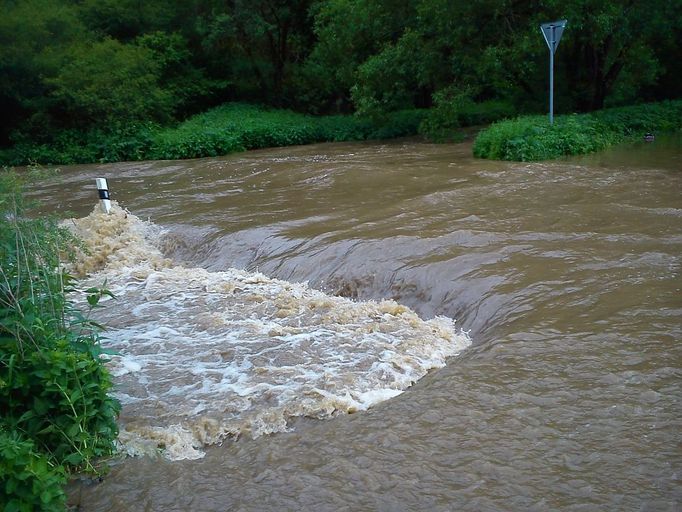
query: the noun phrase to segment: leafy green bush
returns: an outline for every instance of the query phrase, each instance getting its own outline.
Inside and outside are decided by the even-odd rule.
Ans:
[[[511,103],[500,100],[491,100],[479,103],[474,102],[468,91],[452,87],[448,87],[434,94],[434,107],[430,109],[419,127],[419,132],[431,140],[438,142],[458,141],[462,139],[460,128],[464,126],[472,126],[488,123],[512,116],[517,112]]]
[[[46,165],[67,164],[65,165],[96,162],[113,162],[131,160],[141,160],[148,157],[154,142],[154,137],[159,130],[158,126],[152,123],[111,124],[107,130],[95,129],[85,131],[72,129],[59,131],[53,137],[50,143],[37,144],[22,138],[12,148],[0,151],[0,162],[6,165],[15,166],[36,163]]]
[[[472,126],[486,124],[506,118],[510,118],[517,114],[518,110],[511,102],[504,100],[488,100],[477,103],[473,102],[463,104],[459,114],[459,118],[462,126]]]
[[[5,512],[28,512],[37,511],[52,512],[57,509],[64,509],[66,500],[63,487],[66,483],[66,474],[62,466],[52,466],[46,455],[36,452],[33,442],[24,440],[17,432],[8,433],[0,430],[0,481],[3,485],[0,489],[0,505]]]
[[[381,116],[388,112],[392,112],[412,107],[415,103],[416,92],[424,84],[419,81],[419,76],[423,71],[419,69],[423,55],[420,50],[420,41],[418,35],[412,31],[406,31],[398,41],[384,45],[380,52],[370,56],[358,66],[354,80],[355,84],[350,88],[353,101],[358,113],[372,117]]]
[[[11,149],[0,151],[0,162],[11,165],[21,165],[33,162],[45,164],[65,164],[154,159],[182,159],[217,156],[250,149],[296,145],[330,141],[358,140],[391,138],[416,134],[425,112],[417,109],[393,112],[373,120],[365,117],[340,115],[317,117],[284,110],[274,110],[247,104],[229,103],[199,114],[172,128],[162,128],[152,123],[136,123],[113,126],[107,131],[96,129],[88,131],[66,130],[58,133],[50,144],[35,144],[23,139]]]
[[[113,453],[117,428],[115,419],[121,406],[108,393],[112,387],[112,379],[100,360],[99,328],[69,302],[66,295],[75,285],[74,279],[62,270],[61,259],[78,242],[52,219],[27,217],[21,194],[22,181],[16,174],[5,170],[0,173],[0,427],[11,433],[0,438],[1,445],[13,458],[1,467],[7,474],[5,491],[15,510],[32,510],[33,504],[28,498],[38,496],[46,510],[55,510],[63,496],[51,490],[60,474],[75,470],[97,471],[94,466],[95,459]],[[90,306],[95,307],[106,290],[90,289],[88,299]],[[33,494],[26,494],[26,485],[17,482],[28,479],[31,474]],[[56,472],[51,477],[44,469],[43,458]]]
[[[406,109],[388,113],[384,119],[380,123],[373,125],[368,134],[367,139],[387,139],[408,136],[418,133],[419,127],[426,115],[426,111],[422,109]]]
[[[556,117],[553,126],[549,124],[546,116],[525,116],[496,123],[479,134],[474,144],[474,155],[483,158],[522,161],[545,160],[567,155],[582,154],[600,150],[622,141],[627,137],[643,135],[647,132],[662,132],[682,129],[682,100],[677,100],[627,107],[608,109],[587,114],[576,114]]]
[[[53,88],[52,95],[68,117],[91,126],[115,122],[143,121],[151,119],[165,121],[170,120],[175,101],[170,91],[163,88],[161,81],[161,64],[158,54],[148,47],[127,44],[108,38],[98,42],[74,45],[68,58],[60,68],[57,76],[44,80]]]

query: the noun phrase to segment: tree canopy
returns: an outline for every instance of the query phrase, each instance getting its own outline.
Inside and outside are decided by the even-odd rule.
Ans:
[[[171,123],[226,101],[247,101],[315,113],[351,113],[379,115],[402,108],[440,107],[444,111],[467,102],[495,101],[511,103],[519,111],[542,112],[546,104],[548,52],[538,27],[542,22],[565,18],[569,21],[556,56],[556,106],[561,112],[588,111],[600,108],[682,96],[682,72],[677,62],[682,54],[682,0],[661,2],[637,0],[149,0],[0,0],[0,107],[6,120],[0,129],[0,146],[22,139],[40,140],[56,130],[102,128],[137,122]]]

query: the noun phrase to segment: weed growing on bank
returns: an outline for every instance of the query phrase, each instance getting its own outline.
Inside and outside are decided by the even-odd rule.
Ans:
[[[479,134],[474,144],[474,157],[518,161],[532,161],[552,159],[567,155],[583,154],[600,150],[631,137],[641,137],[648,132],[655,133],[682,130],[682,99],[627,107],[614,108],[583,114],[556,116],[553,127],[549,125],[547,116],[525,116],[499,122],[494,124]]]
[[[108,394],[112,387],[111,377],[100,359],[99,326],[91,321],[68,300],[67,295],[76,284],[73,278],[63,271],[62,258],[78,242],[52,218],[29,218],[22,194],[23,180],[14,172],[3,170],[0,175],[0,509],[7,511],[53,511],[63,509],[65,502],[63,487],[70,472],[85,471],[96,474],[95,462],[98,458],[112,454],[117,431],[116,418],[121,406]],[[96,307],[101,297],[110,293],[102,289],[87,290],[89,307]]]
[[[229,103],[195,116],[174,127],[162,127],[149,123],[114,126],[108,132],[100,129],[83,132],[73,130],[59,132],[50,142],[38,143],[28,140],[19,140],[11,149],[0,150],[0,162],[9,165],[23,165],[33,162],[43,164],[66,164],[164,159],[182,159],[217,156],[245,150],[333,141],[385,139],[416,134],[425,112],[421,110],[405,110],[387,114],[380,119],[371,120],[354,116],[312,116],[285,110],[274,110],[247,104]]]

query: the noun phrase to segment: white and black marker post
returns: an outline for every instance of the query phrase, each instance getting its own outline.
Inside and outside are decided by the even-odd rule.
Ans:
[[[107,181],[105,178],[96,178],[96,184],[100,201],[100,205],[103,211],[108,214],[111,208],[111,205]]]

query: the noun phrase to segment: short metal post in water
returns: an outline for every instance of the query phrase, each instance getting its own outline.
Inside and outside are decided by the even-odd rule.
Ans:
[[[105,178],[96,178],[96,184],[100,201],[100,205],[103,211],[108,214],[111,209],[111,205],[107,181]]]

